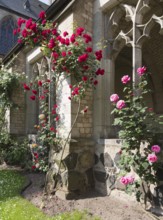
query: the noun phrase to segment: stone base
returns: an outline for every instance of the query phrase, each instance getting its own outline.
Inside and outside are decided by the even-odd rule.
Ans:
[[[90,189],[94,187],[93,167],[94,165],[94,141],[93,141],[89,139],[78,139],[76,140],[72,140],[68,143],[66,144],[66,148],[64,152],[62,160],[61,169],[59,172],[58,177],[58,184],[57,188],[61,189],[58,193],[65,199],[70,199],[76,195],[80,195],[85,193]],[[53,183],[48,185],[51,186],[51,191],[53,191],[52,187],[56,184],[53,184],[55,178],[55,174],[58,173],[59,162],[61,157],[62,151],[62,150],[56,153],[55,148],[51,148],[49,162],[51,164],[50,168],[48,172],[49,180]],[[65,143],[63,143],[60,148],[61,150],[64,145],[64,144]]]
[[[77,193],[71,192],[65,189],[66,190],[62,189],[60,189],[56,191],[55,195],[61,199],[64,200],[71,200],[78,199],[79,195]]]
[[[117,176],[120,170],[118,166],[118,162],[120,158],[121,152],[122,141],[118,139],[99,139],[95,147],[95,159],[94,172],[95,184],[95,188],[96,190],[104,195],[110,195],[111,190],[115,188],[118,189],[124,189],[124,186],[117,180]]]

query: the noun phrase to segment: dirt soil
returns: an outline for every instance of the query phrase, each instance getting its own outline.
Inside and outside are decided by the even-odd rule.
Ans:
[[[31,182],[30,186],[27,187],[23,193],[23,196],[30,201],[39,208],[42,207],[43,212],[51,216],[64,212],[68,212],[75,209],[82,210],[87,210],[90,214],[98,216],[103,220],[151,220],[155,218],[153,218],[145,212],[143,210],[139,204],[135,200],[135,199],[121,191],[115,190],[112,191],[110,196],[102,196],[96,192],[89,192],[86,197],[81,197],[81,195],[78,199],[72,200],[65,200],[61,199],[55,195],[48,197],[43,197],[43,186],[45,178],[43,174],[35,174],[31,173],[26,175]],[[163,217],[159,217],[158,219],[163,220]]]

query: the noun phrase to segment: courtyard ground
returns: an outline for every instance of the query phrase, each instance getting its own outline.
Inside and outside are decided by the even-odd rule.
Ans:
[[[51,216],[64,212],[71,211],[75,209],[82,210],[87,210],[90,214],[98,216],[103,220],[146,220],[157,219],[145,213],[142,208],[135,200],[135,198],[128,195],[121,191],[113,190],[110,196],[102,196],[95,192],[90,192],[84,197],[80,197],[75,200],[63,200],[55,195],[48,197],[44,198],[44,202],[42,202],[43,196],[43,190],[44,176],[40,174],[34,174],[26,174],[31,181],[30,187],[29,185],[23,193],[23,196],[34,204],[38,207],[42,207],[43,212]],[[163,217],[158,217],[158,219],[163,220]]]

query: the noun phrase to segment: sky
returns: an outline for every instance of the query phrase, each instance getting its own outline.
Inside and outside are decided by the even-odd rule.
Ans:
[[[44,4],[49,4],[49,0],[38,0],[40,1],[46,3]]]

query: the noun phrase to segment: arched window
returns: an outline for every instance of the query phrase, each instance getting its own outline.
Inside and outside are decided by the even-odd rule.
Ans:
[[[17,41],[17,37],[19,36],[13,34],[13,31],[16,27],[16,23],[13,18],[12,16],[7,16],[3,18],[0,23],[0,54],[5,55],[14,45]]]

